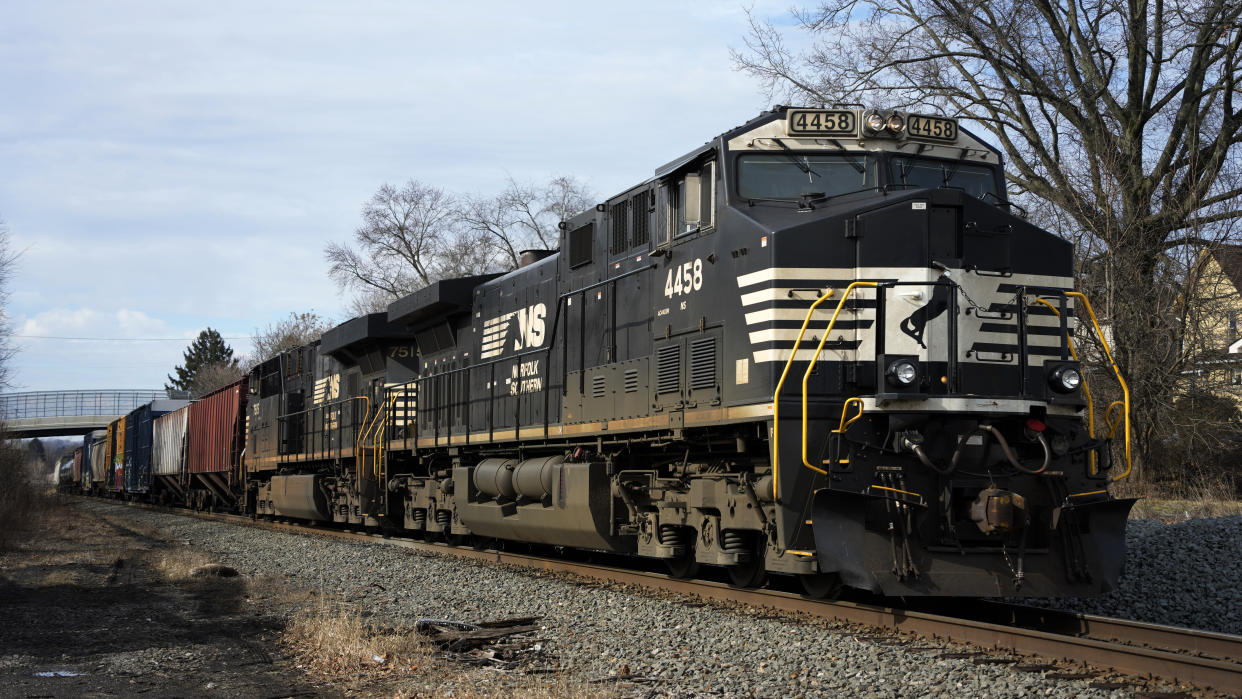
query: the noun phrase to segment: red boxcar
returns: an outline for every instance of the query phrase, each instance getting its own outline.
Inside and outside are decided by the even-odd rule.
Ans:
[[[234,485],[239,478],[241,453],[244,447],[245,410],[248,394],[248,378],[244,378],[198,400],[189,407],[187,431],[187,471],[190,477],[191,504],[199,507],[217,504],[229,506],[234,504]]]

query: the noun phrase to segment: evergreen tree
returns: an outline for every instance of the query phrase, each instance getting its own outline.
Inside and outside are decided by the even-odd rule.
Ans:
[[[28,449],[33,459],[37,460],[40,464],[46,459],[46,454],[44,446],[41,440],[37,438],[33,438],[28,444]]]
[[[226,344],[218,331],[208,328],[201,332],[194,342],[189,345],[183,355],[184,363],[175,368],[176,377],[169,375],[165,390],[191,391],[198,373],[205,368],[215,365],[223,365],[236,368],[239,360],[233,356],[233,349]]]

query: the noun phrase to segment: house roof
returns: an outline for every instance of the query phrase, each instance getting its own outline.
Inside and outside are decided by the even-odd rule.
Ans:
[[[1212,254],[1224,274],[1238,291],[1242,293],[1242,245],[1222,244],[1212,248]]]

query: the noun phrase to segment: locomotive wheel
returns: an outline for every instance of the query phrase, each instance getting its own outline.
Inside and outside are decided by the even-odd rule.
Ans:
[[[746,544],[750,552],[750,559],[728,567],[727,569],[731,583],[737,587],[762,587],[766,581],[766,572],[765,563],[766,543],[763,539],[756,537]]]
[[[834,600],[838,598],[843,590],[843,586],[839,575],[835,573],[814,573],[810,574],[800,574],[798,578],[805,595],[817,599],[829,599]]]
[[[677,558],[667,559],[665,561],[670,577],[677,579],[685,579],[697,576],[699,569],[699,563],[696,561],[693,549],[687,548],[686,552]]]
[[[467,543],[468,535],[456,534],[445,532],[443,535],[444,540],[448,545],[456,547],[461,546]]]
[[[763,557],[755,556],[749,561],[730,566],[727,569],[731,583],[737,587],[759,587],[763,585],[766,579],[766,573]]]

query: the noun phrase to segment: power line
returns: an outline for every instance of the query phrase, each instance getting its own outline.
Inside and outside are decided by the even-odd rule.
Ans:
[[[123,342],[193,342],[194,338],[179,337],[175,338],[131,338],[97,337],[56,336],[36,335],[18,335],[11,336],[20,339],[65,340],[77,340]],[[222,339],[229,340],[252,339],[252,336],[223,336]]]

